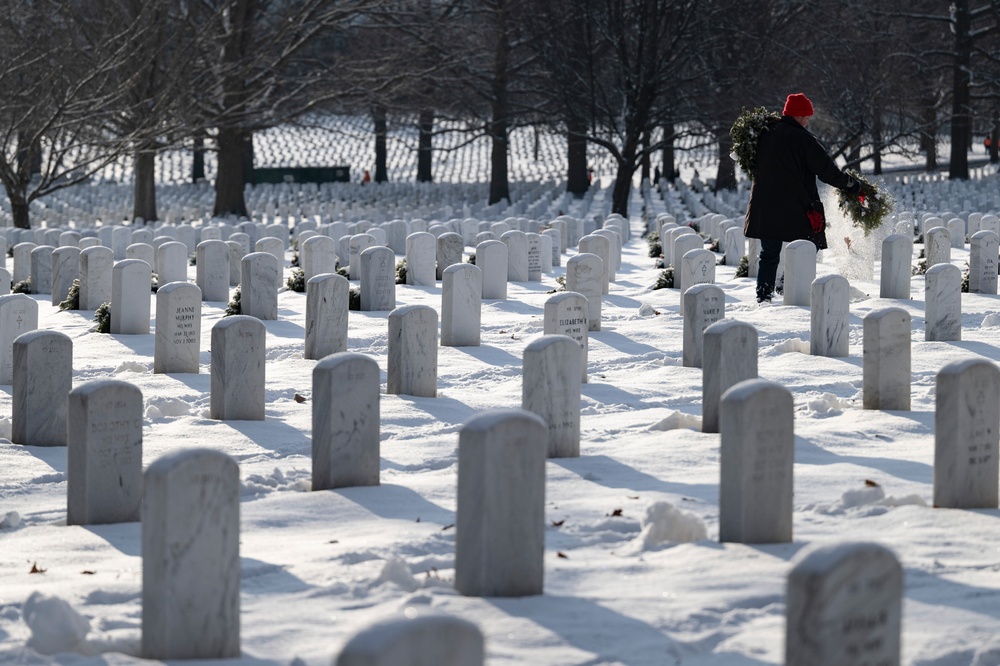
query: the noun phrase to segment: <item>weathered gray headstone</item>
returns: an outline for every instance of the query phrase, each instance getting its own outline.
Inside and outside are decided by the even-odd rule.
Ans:
[[[807,240],[797,240],[788,244],[785,250],[785,278],[783,288],[783,304],[791,306],[810,306],[811,286],[816,277],[816,245]]]
[[[52,268],[54,247],[50,245],[40,245],[32,249],[30,254],[31,274],[31,292],[37,294],[51,294],[52,286]]]
[[[189,258],[186,245],[178,241],[170,241],[162,244],[157,248],[155,258],[157,269],[158,285],[164,285],[171,282],[182,282],[187,281],[187,269]]]
[[[228,257],[229,263],[229,285],[234,286],[239,285],[242,277],[242,259],[244,255],[242,245],[236,241],[228,240],[226,243],[229,253]]]
[[[205,449],[187,449],[161,457],[150,465],[144,474],[141,516],[142,540],[142,622],[141,657],[148,659],[164,660],[236,658],[240,656],[240,595],[239,520],[240,486],[238,465],[231,457],[218,451]]]
[[[150,266],[151,272],[155,263],[155,250],[152,245],[141,243],[133,243],[126,247],[125,252],[125,259],[137,259],[145,262]]]
[[[376,241],[374,237],[366,233],[359,233],[350,237],[348,247],[349,253],[348,260],[348,264],[350,279],[355,280],[360,279],[360,272],[361,268],[360,261],[360,256],[363,251],[376,245]]]
[[[35,300],[24,294],[9,294],[0,297],[0,349],[3,353],[0,363],[0,384],[9,385],[13,383],[13,343],[16,338],[24,333],[37,329],[38,325],[38,306]]]
[[[518,230],[512,230],[502,233],[499,239],[506,244],[508,249],[508,273],[507,278],[509,282],[529,282],[528,263],[528,243],[526,234]]]
[[[104,302],[110,303],[112,299],[112,275],[114,260],[114,253],[110,248],[98,246],[85,248],[80,255],[80,271],[79,301],[81,310],[95,310]]]
[[[253,246],[256,253],[268,253],[275,257],[279,268],[284,267],[284,258],[285,246],[281,239],[273,237],[267,236],[256,241]]]
[[[997,508],[1000,477],[1000,411],[996,408],[1000,400],[1000,369],[991,361],[980,357],[947,363],[938,373],[936,381],[935,408],[935,443],[933,493],[933,506],[943,508]]]
[[[67,525],[102,524],[139,521],[142,492],[142,448],[143,398],[139,388],[124,381],[105,379],[89,381],[71,390],[68,395],[67,480]]]
[[[683,322],[682,363],[684,367],[702,367],[704,330],[710,325],[725,317],[725,296],[721,288],[712,284],[698,284],[683,292],[684,307]]]
[[[561,266],[561,258],[562,252],[561,245],[562,241],[559,230],[555,228],[552,228],[541,231],[542,237],[550,237],[552,245],[551,252],[551,265],[555,267]]]
[[[277,320],[277,295],[281,274],[279,265],[273,254],[268,252],[255,252],[247,255],[241,260],[241,291],[240,296],[241,314],[254,317],[263,320]]]
[[[214,302],[229,302],[230,265],[229,246],[222,240],[203,240],[196,247],[196,283],[200,290],[203,301]]]
[[[482,270],[483,288],[482,299],[490,299],[507,300],[508,252],[507,245],[500,240],[489,240],[478,244],[476,250],[476,265]]]
[[[115,334],[127,334],[131,335],[148,334],[150,330],[151,270],[149,265],[144,261],[136,259],[127,259],[115,264],[112,271],[112,287],[110,333]]]
[[[312,490],[319,490],[343,487],[378,485],[380,466],[379,369],[374,360],[361,354],[344,352],[330,355],[322,359],[313,369],[312,436]]]
[[[913,243],[912,236],[900,234],[891,234],[882,241],[882,254],[880,274],[880,298],[909,299],[912,269]]]
[[[198,286],[187,282],[173,282],[160,287],[156,296],[156,320],[154,350],[154,373],[199,373],[201,330],[201,311],[202,293]]]
[[[721,475],[719,505],[721,542],[756,543],[783,543],[792,541],[794,436],[793,427],[793,400],[790,391],[779,384],[759,379],[750,379],[734,385],[723,394],[720,401]]]
[[[444,270],[442,284],[441,335],[441,345],[452,347],[479,346],[481,337],[481,311],[483,274],[479,267],[471,264],[454,264]]]
[[[361,631],[348,641],[335,662],[336,666],[483,666],[485,658],[484,640],[481,631],[469,621],[441,614],[418,610],[414,607],[407,607],[405,617],[379,622]]]
[[[911,398],[911,318],[908,312],[901,308],[892,307],[871,311],[863,319],[863,409],[909,411]]]
[[[961,270],[952,264],[938,264],[928,269],[925,275],[925,341],[961,341]]]
[[[686,306],[683,296],[690,288],[698,284],[715,283],[715,273],[716,259],[714,253],[703,249],[693,249],[683,255],[674,273],[675,284],[679,284],[682,297],[680,301],[680,314],[684,315]]]
[[[340,275],[329,273],[315,276],[306,282],[306,305],[304,358],[317,360],[334,353],[346,351],[348,338],[349,284],[348,279]]]
[[[979,231],[972,235],[970,242],[970,252],[969,293],[998,294],[998,254],[1000,254],[1000,236],[991,231]]]
[[[576,339],[561,335],[543,335],[526,346],[523,358],[522,408],[539,416],[546,423],[548,431],[547,457],[578,457],[580,453],[581,369],[581,351]]]
[[[954,218],[956,219],[949,220],[946,226],[948,230],[952,248],[956,249],[960,249],[964,248],[965,238],[965,223],[962,219]]]
[[[221,420],[265,420],[265,327],[259,319],[244,315],[234,315],[222,319],[213,326],[211,333],[211,353],[210,418]]]
[[[581,383],[587,383],[588,335],[588,324],[589,306],[587,298],[582,294],[574,292],[566,291],[557,293],[546,300],[544,307],[544,317],[543,330],[545,335],[564,335],[573,338],[581,346]]]
[[[12,352],[13,360],[11,439],[13,443],[34,446],[65,446],[67,441],[67,397],[72,387],[72,371],[73,346],[71,339],[63,333],[46,330],[35,330],[23,334],[14,340]]]
[[[590,234],[581,238],[579,242],[579,254],[588,253],[598,256],[602,262],[601,289],[602,294],[609,294],[610,272],[608,268],[611,260],[611,242],[607,237],[594,234]]]
[[[681,266],[681,261],[684,255],[693,250],[704,250],[704,239],[689,227],[682,227],[671,232],[674,237],[671,244],[670,257],[671,260],[669,264],[675,268],[675,274]]]
[[[406,239],[406,284],[413,286],[435,286],[436,249],[436,240],[433,235],[428,232],[418,232],[409,234]]]
[[[438,340],[438,314],[432,307],[421,305],[410,305],[397,308],[388,315],[388,325],[387,393],[411,395],[421,397],[436,397],[437,390]]]
[[[31,277],[32,267],[32,251],[38,246],[34,243],[30,242],[22,242],[14,245],[13,250],[13,268],[12,279],[14,283],[21,282]]]
[[[537,233],[527,233],[526,237],[528,245],[528,271],[529,281],[540,281],[542,272],[541,236]]]
[[[395,308],[396,300],[395,277],[395,255],[390,248],[383,246],[372,246],[362,252],[359,259],[360,295],[361,303],[359,308],[363,311],[389,311]]]
[[[337,261],[336,244],[332,239],[326,236],[318,235],[306,239],[300,246],[300,263],[306,281],[319,274],[334,273]]]
[[[443,279],[444,270],[453,265],[461,263],[464,246],[462,237],[458,233],[449,232],[441,235],[436,239],[436,278],[439,280]]]
[[[861,665],[898,666],[902,663],[900,646],[903,580],[902,568],[891,550],[874,543],[840,543],[807,550],[796,559],[788,578],[786,601],[786,637],[785,664],[789,666],[832,666]]]
[[[926,264],[928,268],[941,264],[948,264],[951,260],[951,237],[946,227],[935,227],[928,230],[925,235]]]
[[[80,271],[80,248],[73,246],[57,247],[52,254],[52,275],[51,304],[56,306],[66,299],[74,281],[78,278]]]
[[[588,317],[588,326],[590,331],[601,331],[601,317],[603,274],[602,260],[596,255],[588,253],[580,253],[569,259],[567,263],[566,274],[566,290],[582,294],[587,299],[589,307]]]
[[[465,596],[506,597],[542,594],[544,573],[545,494],[546,424],[536,415],[523,410],[497,410],[476,415],[464,425],[459,436],[455,558],[455,589]]]
[[[722,394],[737,383],[758,377],[758,332],[752,325],[739,321],[720,319],[706,328],[703,333],[702,432],[711,433],[719,432],[719,407]]]
[[[832,274],[820,277],[813,281],[811,289],[811,319],[810,354],[815,356],[838,357],[845,357],[849,355],[849,345],[850,289],[848,280],[840,275]]]

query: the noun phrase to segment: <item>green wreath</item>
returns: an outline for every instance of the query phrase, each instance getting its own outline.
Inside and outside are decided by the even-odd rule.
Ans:
[[[761,106],[749,111],[744,107],[730,130],[730,135],[733,141],[733,149],[731,156],[752,181],[757,158],[757,146],[760,136],[772,128],[779,121],[781,116],[775,112],[770,112]]]
[[[855,227],[861,228],[866,236],[882,225],[894,209],[895,202],[890,192],[884,187],[884,183],[873,183],[869,181],[861,174],[854,170],[844,170],[845,174],[861,183],[861,195],[852,195],[838,189],[839,207]]]

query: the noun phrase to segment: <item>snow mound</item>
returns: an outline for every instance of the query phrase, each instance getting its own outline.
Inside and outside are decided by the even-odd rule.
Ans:
[[[650,305],[646,303],[643,303],[638,310],[638,314],[642,317],[651,317],[656,315],[656,310]]]
[[[1000,326],[1000,314],[992,313],[985,316],[980,326],[981,328],[985,328],[996,327]]]
[[[45,595],[37,591],[32,593],[24,603],[23,616],[32,634],[26,645],[44,655],[50,655],[65,652],[78,651],[86,645],[85,638],[90,629],[90,622],[76,611],[64,600],[58,597]]]
[[[302,471],[293,471],[290,476],[286,476],[279,468],[275,468],[270,475],[253,474],[247,477],[241,484],[241,496],[254,496],[278,490],[292,490],[306,492],[311,491],[311,480],[307,478],[292,478],[303,475]]]
[[[10,511],[5,514],[2,520],[0,520],[0,529],[14,529],[21,525],[21,517],[17,511]]]
[[[12,433],[12,426],[10,418],[5,416],[0,418],[0,438],[10,440]]]
[[[410,570],[409,566],[403,561],[397,558],[389,558],[386,561],[378,577],[375,581],[373,586],[377,586],[385,583],[391,583],[403,590],[411,593],[417,590],[420,586]]]
[[[838,413],[843,411],[851,406],[850,401],[844,399],[832,393],[826,392],[818,396],[806,400],[804,404],[804,410],[814,415]]]
[[[775,354],[794,353],[809,354],[810,350],[810,345],[808,341],[804,341],[800,339],[795,338],[777,344],[772,348]]]
[[[666,431],[678,429],[690,429],[701,432],[702,421],[701,417],[674,411],[668,416],[649,428],[650,431]]]
[[[145,374],[149,372],[149,368],[148,365],[135,361],[124,361],[117,366],[114,370],[114,374],[120,374],[125,372],[129,372]]]
[[[870,295],[853,286],[850,286],[849,297],[851,303],[855,303],[866,300],[870,299]]]
[[[648,550],[664,543],[680,544],[707,539],[707,530],[703,522],[696,516],[680,511],[668,502],[660,501],[652,504],[647,507],[642,521],[640,534],[633,540],[626,552],[636,553]]]
[[[970,666],[1000,666],[1000,638],[995,637],[979,648],[976,652]]]
[[[186,415],[190,413],[190,405],[186,402],[177,398],[165,397],[153,397],[146,400],[145,417],[149,419],[174,418]]]
[[[840,514],[852,509],[858,509],[880,507],[883,514],[888,507],[912,506],[927,506],[926,502],[919,495],[913,494],[899,498],[892,496],[886,496],[884,489],[878,485],[873,485],[862,488],[849,490],[843,493],[839,501],[831,505],[821,512],[829,514]]]

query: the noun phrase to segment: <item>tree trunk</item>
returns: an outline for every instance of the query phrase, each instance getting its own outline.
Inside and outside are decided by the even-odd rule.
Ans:
[[[873,143],[873,175],[882,175],[882,156],[883,142],[882,119],[880,110],[876,107],[872,133]]]
[[[18,193],[13,195],[8,191],[14,227],[24,229],[30,229],[30,213],[29,205],[23,196]]]
[[[992,120],[991,143],[989,151],[989,156],[990,162],[995,164],[1000,162],[1000,147],[998,147],[998,138],[1000,138],[1000,111],[994,108]]]
[[[640,164],[641,162],[641,172],[640,181],[650,181],[651,177],[650,158],[648,148],[650,144],[650,131],[648,128],[643,130],[642,135],[642,150]]]
[[[377,105],[373,109],[373,114],[375,137],[375,171],[374,180],[379,183],[388,181],[387,168],[387,126],[386,111],[384,107]]]
[[[735,167],[736,162],[730,156],[733,149],[733,141],[728,131],[723,129],[717,131],[715,137],[717,142],[718,154],[718,166],[714,191],[729,190],[736,191],[737,185]]]
[[[417,182],[432,182],[433,131],[434,117],[433,110],[424,110],[420,111],[418,122],[419,135],[418,142]]]
[[[970,73],[972,42],[970,34],[971,22],[968,0],[956,0],[952,5],[953,21],[952,26],[955,36],[954,52],[951,133],[951,150],[949,170],[949,180],[959,179],[967,180],[969,176],[968,160],[969,138],[971,126],[971,100],[970,91],[971,77]]]
[[[508,147],[507,124],[499,104],[494,103],[494,116],[490,123],[490,133],[492,145],[491,154],[491,177],[488,203],[491,205],[505,199],[510,202],[507,159]]]
[[[254,183],[254,170],[255,156],[253,143],[252,132],[246,131],[241,131],[242,136],[243,182],[244,185]]]
[[[218,165],[216,177],[216,195],[213,215],[221,217],[232,215],[240,217],[248,217],[244,193],[244,132],[237,128],[227,128],[218,130]]]
[[[628,219],[628,208],[631,186],[632,177],[636,169],[634,154],[628,162],[618,162],[618,169],[613,189],[612,208],[612,213],[617,213]]]
[[[577,198],[582,198],[589,188],[587,169],[587,154],[586,125],[573,118],[567,120],[568,133],[567,138],[567,192],[572,193]]]
[[[664,145],[662,151],[662,176],[670,182],[674,182],[676,178],[675,156],[674,141],[675,133],[673,124],[667,124],[663,126],[664,140]]]
[[[193,139],[193,150],[192,171],[191,175],[192,183],[197,183],[205,179],[205,160],[204,133],[198,132]]]
[[[156,153],[155,149],[139,148],[134,158],[134,195],[133,220],[140,218],[146,223],[158,220],[156,201],[155,178],[155,163]]]

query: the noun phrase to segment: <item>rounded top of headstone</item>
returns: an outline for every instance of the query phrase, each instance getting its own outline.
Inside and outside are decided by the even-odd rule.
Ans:
[[[425,231],[417,231],[411,233],[407,235],[407,240],[421,240],[426,238],[435,239],[434,235],[429,232]]]
[[[375,245],[367,248],[363,250],[360,254],[361,257],[372,257],[378,254],[385,253],[395,255],[392,249],[388,247],[379,245]]]
[[[227,242],[218,239],[207,239],[199,242],[197,246],[198,249],[217,247],[226,247],[228,252],[228,246],[224,244]]]
[[[501,235],[501,240],[515,238],[526,238],[526,233],[522,231],[516,229],[512,229],[505,232]]]
[[[927,269],[925,276],[929,275],[934,276],[944,273],[953,274],[954,279],[961,279],[961,269],[950,263],[942,263],[940,264],[936,264],[930,268]]]
[[[708,259],[710,256],[714,262],[715,253],[702,248],[694,248],[684,253],[682,259],[689,261],[696,261],[702,259]]]
[[[741,381],[730,388],[721,396],[721,401],[728,403],[739,402],[744,402],[761,393],[765,393],[771,396],[771,399],[786,399],[790,408],[793,402],[792,394],[788,389],[779,383],[758,378]]]
[[[165,284],[157,289],[157,296],[161,295],[170,295],[176,292],[182,292],[186,291],[190,292],[189,298],[197,298],[200,303],[201,295],[201,290],[196,284],[183,281],[176,281]]]
[[[566,335],[558,334],[547,334],[539,337],[529,343],[525,348],[524,352],[527,354],[534,352],[540,352],[551,347],[560,345],[573,348],[579,351],[581,344],[574,339]]]
[[[815,245],[812,241],[803,239],[798,239],[790,242],[786,248],[786,252],[789,249],[795,249],[805,247],[814,251],[815,251]]]
[[[263,252],[257,251],[246,254],[242,259],[243,262],[262,262],[269,263],[273,262],[277,266],[278,258],[269,252]]]
[[[938,371],[938,375],[955,375],[965,373],[969,368],[978,367],[991,374],[995,382],[1000,380],[1000,368],[994,362],[982,357],[976,357],[952,361],[946,364]]]
[[[266,328],[262,321],[255,317],[247,315],[232,315],[224,317],[213,325],[212,330],[225,330],[232,327],[243,327],[257,329],[261,336],[265,334]]]
[[[601,257],[596,254],[584,252],[581,252],[568,259],[567,265],[583,264],[588,266],[596,264],[602,267],[603,263]]]
[[[30,344],[39,340],[54,341],[67,345],[72,346],[72,339],[67,335],[58,331],[42,329],[25,332],[18,336],[14,341],[15,346]]]
[[[317,371],[328,370],[338,367],[345,364],[361,364],[369,366],[374,370],[377,376],[378,370],[378,366],[376,361],[372,358],[363,354],[355,352],[338,352],[329,355],[321,359],[314,367],[314,376]]]
[[[546,305],[551,304],[558,304],[565,300],[574,299],[582,299],[586,300],[586,296],[578,292],[570,291],[565,291],[559,292],[549,297],[546,301]]]
[[[53,255],[57,254],[61,255],[66,254],[71,254],[75,253],[79,254],[81,252],[80,248],[73,246],[62,246],[53,250]]]
[[[710,283],[701,283],[689,287],[684,293],[684,298],[688,298],[689,295],[695,297],[704,293],[705,292],[710,292],[715,296],[722,298],[724,298],[724,294],[722,290],[718,285]],[[689,253],[684,256],[687,257]]]
[[[31,254],[39,254],[47,252],[53,252],[56,248],[50,245],[40,245],[32,247]]]
[[[374,663],[387,663],[382,658],[407,655],[413,656],[413,662],[403,662],[399,666],[420,663],[421,655],[413,653],[417,646],[440,646],[453,654],[454,664],[483,664],[485,649],[482,633],[476,625],[466,620],[430,610],[419,609],[411,606],[403,610],[403,617],[382,620],[362,630],[349,640],[335,662],[335,666],[361,666]]]
[[[993,239],[995,240],[1000,239],[1000,236],[992,230],[980,230],[972,235],[971,239],[975,240],[982,239]]]
[[[106,255],[112,258],[114,253],[112,249],[102,245],[95,245],[97,246],[88,247],[82,250],[81,251],[81,256],[85,255],[89,257],[93,255]]]
[[[844,542],[840,543],[820,545],[803,550],[792,562],[792,569],[788,577],[809,577],[823,575],[836,567],[858,558],[874,563],[881,561],[883,566],[888,565],[902,577],[902,569],[896,556],[890,549],[880,544],[872,542]]]
[[[129,269],[137,269],[144,266],[146,270],[151,270],[150,264],[143,260],[139,259],[125,259],[115,263],[113,268],[116,270],[121,271]]]
[[[403,317],[419,313],[433,315],[434,319],[437,320],[437,312],[432,306],[413,304],[415,305],[409,305],[397,307],[388,314],[389,318],[396,318]]]
[[[864,315],[863,321],[881,319],[885,317],[899,317],[909,323],[911,317],[908,311],[901,307],[895,306],[890,306],[873,310]]]
[[[112,379],[98,379],[85,382],[77,386],[70,391],[70,395],[85,396],[90,396],[96,393],[113,390],[138,395],[141,401],[141,390],[133,384],[122,380]]]
[[[174,472],[185,467],[193,466],[197,470],[202,470],[206,467],[227,470],[238,477],[239,469],[237,462],[230,456],[220,451],[207,448],[191,448],[177,451],[163,455],[153,462],[146,470],[145,475],[148,478],[169,476]]]
[[[546,422],[538,415],[523,409],[511,408],[507,409],[498,409],[482,412],[470,418],[462,427],[462,431],[487,431],[502,423],[510,421],[517,421],[547,430]],[[578,349],[580,344],[569,338]]]
[[[467,263],[457,263],[449,266],[442,271],[442,274],[469,273],[474,274],[479,273],[481,275],[482,271],[478,266]]]
[[[834,283],[846,289],[849,288],[849,282],[847,278],[838,274],[830,274],[815,278],[812,285],[825,285],[829,283]]]
[[[755,337],[757,336],[757,329],[752,325],[746,322],[733,319],[721,319],[704,328],[704,335],[723,335],[733,330],[745,330],[748,332],[752,332]]]
[[[312,276],[306,283],[307,285],[311,283],[317,284],[333,280],[334,281],[341,280],[345,285],[349,285],[349,280],[345,277],[336,273],[322,273]]]
[[[484,249],[488,249],[496,247],[502,247],[506,249],[506,245],[503,241],[494,239],[490,239],[481,242],[476,245],[477,252],[480,252]]]

